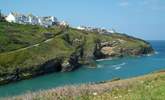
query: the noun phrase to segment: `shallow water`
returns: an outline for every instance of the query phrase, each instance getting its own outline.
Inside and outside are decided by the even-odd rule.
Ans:
[[[85,66],[77,70],[72,72],[56,73],[51,74],[27,80],[25,80],[15,83],[7,84],[9,85],[0,86],[0,97],[10,96],[17,95],[28,92],[41,90],[53,88],[60,86],[73,84],[77,84],[93,82],[97,82],[106,80],[110,80],[114,78],[127,78],[146,74],[155,71],[165,69],[165,41],[150,41],[157,53],[155,55],[151,55],[140,57],[130,57],[118,59],[113,59],[115,60],[109,59],[96,61],[97,67],[98,68],[88,68]]]

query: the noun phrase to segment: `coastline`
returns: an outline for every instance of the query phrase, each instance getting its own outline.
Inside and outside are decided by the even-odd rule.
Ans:
[[[155,48],[155,45],[154,48],[154,49],[159,51],[159,55],[162,54],[162,52]],[[51,75],[52,80],[56,80],[55,78],[52,78],[52,77],[54,77],[54,75]],[[21,92],[17,94],[17,93],[15,95],[18,95],[21,94]],[[50,80],[51,82],[55,83],[56,81],[52,81]],[[57,88],[60,87],[64,85],[61,85],[61,86],[57,86]],[[25,81],[25,82],[29,83],[29,81]],[[32,86],[33,88],[36,88],[34,87],[36,85]],[[148,59],[148,57],[143,57]],[[56,87],[56,86],[52,86],[52,89],[53,87]],[[50,88],[45,88],[46,90]],[[40,88],[44,90],[44,88]],[[140,59],[137,57],[137,59]],[[161,66],[161,64],[158,65]],[[124,67],[121,70],[123,70]],[[41,78],[39,78],[39,81]],[[30,84],[32,81],[30,81]],[[46,82],[46,85],[48,82]],[[94,84],[94,82],[91,83]],[[22,84],[19,84],[19,85],[22,85]],[[10,85],[10,87],[13,87]],[[155,55],[153,57],[155,57]],[[120,71],[119,69],[118,71]],[[75,73],[76,71],[74,71]],[[107,81],[108,79],[106,79]],[[102,82],[104,82],[103,80]],[[16,87],[18,86],[16,85]],[[37,92],[38,90],[36,90]],[[90,69],[93,70],[93,69]],[[36,79],[33,79],[36,80]],[[36,83],[33,83],[36,84]],[[70,76],[70,74],[69,75]],[[23,83],[21,82],[21,83]],[[84,83],[86,83],[84,82]],[[131,58],[132,58],[132,57]],[[143,58],[142,58],[143,59]],[[152,67],[152,66],[151,66]],[[147,67],[146,67],[147,68]],[[97,69],[97,68],[96,68]],[[94,69],[95,70],[95,69]],[[102,70],[102,69],[101,69]],[[78,71],[79,72],[79,71]],[[70,72],[69,72],[70,73]],[[71,72],[72,73],[72,72]],[[55,74],[56,75],[56,74]],[[67,75],[68,75],[68,74]],[[48,76],[49,76],[49,75]],[[61,75],[60,75],[61,76]],[[73,78],[74,78],[74,77]],[[38,78],[37,78],[38,79]],[[117,79],[118,80],[118,79]],[[34,81],[33,81],[34,82]],[[37,81],[36,81],[37,82]],[[99,82],[99,81],[98,81]],[[101,81],[100,82],[101,82]],[[37,83],[38,84],[38,83]],[[49,85],[49,84],[48,84]],[[76,84],[75,84],[76,85]],[[15,85],[14,86],[15,86]],[[22,87],[22,86],[21,86]],[[5,88],[4,88],[5,89]],[[12,90],[11,90],[12,91]],[[14,91],[13,91],[14,92]],[[7,93],[7,92],[6,92]]]
[[[57,71],[49,71],[51,72],[44,73],[40,73],[33,75],[30,74],[28,75],[23,76],[17,80],[18,79],[11,81],[13,80],[0,80],[0,85],[6,85],[14,82],[18,82],[22,80],[31,79],[36,77],[45,75],[46,74],[50,74],[55,72],[59,72]],[[99,59],[94,61],[99,61],[97,62],[102,61],[106,61],[116,59],[126,58],[124,57],[107,57],[109,58]],[[125,56],[128,57],[137,57],[144,56],[153,55],[156,53],[150,53],[152,54],[148,54],[137,56]],[[92,66],[87,68],[96,68],[96,65],[92,65],[94,64],[90,65],[91,63],[86,64],[86,63],[82,65],[79,65],[79,67],[84,65],[88,65]],[[75,68],[74,70],[76,70]],[[72,69],[71,71],[73,71]]]
[[[69,27],[65,27],[63,28],[59,26],[47,28],[45,28],[33,25],[24,25],[12,23],[4,22],[2,24],[3,28],[2,31],[6,32],[8,31],[4,29],[9,26],[13,29],[18,28],[19,31],[15,34],[17,34],[15,38],[21,34],[26,30],[27,32],[35,35],[36,33],[32,33],[34,28],[40,37],[44,38],[48,38],[49,41],[44,42],[40,43],[41,40],[39,40],[32,45],[28,43],[31,48],[16,50],[19,52],[12,52],[11,54],[5,53],[7,51],[3,51],[0,56],[0,66],[1,70],[0,77],[0,85],[5,84],[39,76],[51,73],[60,72],[72,71],[77,69],[82,65],[90,63],[95,60],[99,59],[101,60],[111,57],[111,58],[131,56],[140,56],[146,54],[152,53],[154,51],[151,45],[147,42],[141,39],[126,35],[118,33],[113,33],[108,35],[100,33],[96,31],[83,31]],[[43,30],[51,34],[51,39],[47,35],[45,37],[45,33],[39,31]],[[5,36],[3,36],[10,39],[8,40],[13,42],[13,37]],[[33,43],[34,39],[38,39],[38,36],[28,41]],[[23,34],[24,37],[28,37],[30,34]],[[16,43],[20,45],[22,42]],[[9,49],[9,51],[13,51],[13,49]],[[9,34],[13,35],[11,31]],[[25,40],[21,38],[23,42]],[[8,45],[11,45],[9,41]],[[6,45],[3,46],[6,47]]]
[[[143,90],[139,89],[139,90],[136,88],[147,87],[147,89],[156,89],[158,88],[157,86],[159,85],[165,88],[161,82],[165,82],[165,72],[164,70],[160,70],[162,71],[159,71],[142,76],[135,77],[121,80],[117,79],[116,79],[109,81],[105,81],[97,83],[85,84],[79,85],[75,85],[60,87],[53,89],[45,90],[37,92],[24,94],[20,96],[18,96],[7,98],[5,99],[10,100],[25,99],[27,98],[31,100],[33,99],[37,99],[42,98],[46,99],[57,98],[55,99],[61,98],[65,98],[74,99],[79,98],[84,99],[85,96],[85,98],[89,98],[89,100],[91,100],[97,97],[97,99],[95,100],[99,100],[100,95],[101,96],[104,98],[109,98],[114,99],[114,98],[119,96],[120,95],[124,97],[128,94],[131,96],[129,97],[136,98],[133,96],[136,95],[138,95],[138,91],[143,91],[143,92],[147,91],[145,89]],[[149,94],[145,95],[148,98],[154,97],[150,95]],[[148,88],[148,84],[152,84],[154,86],[151,86]],[[117,95],[112,93],[116,92],[115,91],[119,94]],[[160,98],[162,98],[162,99],[159,100],[163,100],[163,94]],[[134,94],[134,95],[133,95],[128,93],[131,92]],[[160,96],[157,96],[153,98],[157,98]],[[137,97],[140,99],[141,97],[142,96]],[[125,91],[124,93],[123,95],[123,91]],[[108,92],[108,95],[104,95],[107,94]],[[126,97],[127,99],[129,98],[127,97]],[[150,92],[152,92],[151,90]],[[122,95],[121,93],[122,91]],[[155,84],[156,83],[158,84]],[[54,94],[56,95],[53,95]]]

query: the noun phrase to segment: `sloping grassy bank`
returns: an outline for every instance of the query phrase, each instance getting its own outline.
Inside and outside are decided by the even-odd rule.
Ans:
[[[32,45],[39,43],[49,38],[47,37],[46,37],[44,33],[48,33],[49,32],[53,34],[54,35],[55,35],[62,30],[60,29],[62,28],[57,27],[51,28],[45,28],[40,26],[34,25],[27,25],[12,23],[4,22],[0,22],[0,53],[7,52],[15,50]]]
[[[72,86],[67,86],[49,90],[37,92],[35,93],[30,93],[19,96],[8,98],[6,99],[9,100],[164,100],[165,96],[165,71],[161,71],[163,72],[158,72],[154,73],[139,77],[137,77],[129,79],[103,82],[96,84],[92,84]]]

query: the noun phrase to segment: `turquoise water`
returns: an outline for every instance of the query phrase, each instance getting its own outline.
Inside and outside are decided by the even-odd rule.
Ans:
[[[93,82],[97,82],[106,80],[110,80],[114,78],[127,78],[146,74],[155,71],[165,69],[165,41],[151,41],[152,46],[153,46],[157,53],[155,55],[151,55],[140,57],[123,58],[119,59],[109,60],[111,59],[97,61],[97,68],[88,68],[85,66],[77,70],[72,72],[56,73],[38,77],[29,80],[25,80],[15,83],[7,84],[9,85],[0,86],[0,97],[10,96],[17,95],[28,92],[33,91],[43,90],[65,85],[76,84]]]

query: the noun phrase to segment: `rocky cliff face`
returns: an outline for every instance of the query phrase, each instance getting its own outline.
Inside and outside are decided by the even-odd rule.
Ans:
[[[118,41],[114,41],[112,42],[107,42],[101,43],[100,51],[104,56],[109,57],[116,57],[131,56],[137,56],[144,55],[148,54],[153,53],[154,50],[152,48],[149,44],[144,46],[140,46],[135,48],[128,48],[127,46],[123,47],[119,46],[122,45],[122,42]]]
[[[40,65],[32,66],[28,68],[23,69],[18,67],[17,69],[16,67],[16,70],[8,74],[3,77],[1,77],[0,84],[0,85],[2,84],[6,84],[12,82],[17,81],[28,78],[35,77],[41,75],[48,74],[46,73],[58,72],[62,70],[62,64],[61,66],[62,60],[62,58],[57,58],[50,60]]]

